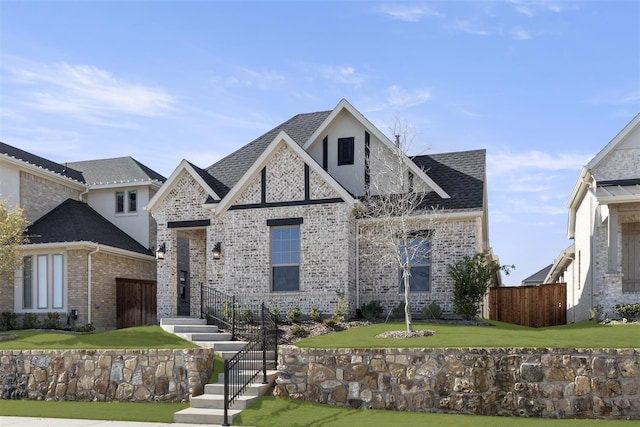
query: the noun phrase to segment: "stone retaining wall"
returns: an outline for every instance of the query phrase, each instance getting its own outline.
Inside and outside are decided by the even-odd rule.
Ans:
[[[178,402],[188,401],[190,396],[203,394],[204,385],[209,381],[213,368],[213,350],[204,348],[194,349],[117,350],[0,350],[0,398],[5,399],[142,402],[147,401]]]
[[[320,403],[358,408],[410,411],[554,418],[585,418],[640,419],[640,349],[381,349],[303,349],[292,346],[281,346],[279,350],[279,372],[274,395]]]

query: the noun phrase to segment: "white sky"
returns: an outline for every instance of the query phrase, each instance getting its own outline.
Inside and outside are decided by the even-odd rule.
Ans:
[[[572,242],[566,239],[567,201],[581,168],[640,111],[640,2],[547,0],[404,2],[270,1],[0,1],[0,141],[59,162],[126,156],[130,155],[167,177],[183,158],[204,168],[296,114],[331,109],[344,97],[385,133],[398,117],[416,130],[410,155],[485,148],[487,155],[491,245],[503,264],[516,264],[516,270],[504,281],[513,285],[547,265]]]

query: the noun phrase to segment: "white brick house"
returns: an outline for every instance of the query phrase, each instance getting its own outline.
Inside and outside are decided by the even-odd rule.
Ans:
[[[571,194],[568,205],[569,210],[568,235],[575,242],[557,258],[544,283],[556,283],[565,282],[567,286],[567,322],[575,322],[590,319],[590,308],[601,306],[605,315],[611,316],[616,303],[640,303],[640,113],[629,123],[583,168]]]
[[[392,153],[393,143],[346,100],[341,100],[333,110],[297,115],[209,167],[202,170],[184,159],[147,206],[158,225],[157,238],[165,258],[158,261],[158,317],[177,315],[200,315],[198,284],[204,284],[248,302],[266,302],[284,312],[297,305],[306,314],[314,304],[325,314],[331,314],[340,291],[352,313],[363,304],[377,299],[389,310],[403,299],[397,267],[382,265],[373,258],[360,256],[367,244],[358,237],[367,224],[353,214],[360,199],[388,181],[372,153]],[[413,188],[393,189],[389,191],[420,191],[426,193],[425,209],[415,216],[416,230],[427,224],[433,228],[432,207],[436,207],[446,220],[446,233],[432,241],[423,282],[413,295],[413,310],[418,311],[425,304],[436,300],[447,312],[452,310],[453,284],[445,269],[463,256],[489,250],[484,150],[425,156],[401,157]]]

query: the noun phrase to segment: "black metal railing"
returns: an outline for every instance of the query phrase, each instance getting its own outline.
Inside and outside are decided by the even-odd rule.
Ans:
[[[277,360],[277,349],[278,331],[277,318],[271,314],[264,302],[257,304],[248,304],[237,301],[235,296],[229,296],[206,286],[201,286],[201,317],[207,319],[207,323],[216,324],[219,328],[232,331],[232,340],[243,340],[248,342],[237,354],[224,362],[224,425],[229,426],[228,413],[229,409],[246,390],[249,385],[262,373],[262,384],[268,384],[267,370],[269,361],[273,361],[274,367]]]

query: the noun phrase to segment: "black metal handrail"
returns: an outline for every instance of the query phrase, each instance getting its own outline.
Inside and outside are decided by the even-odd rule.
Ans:
[[[263,384],[268,383],[267,372],[267,352],[274,351],[274,362],[277,361],[277,318],[271,314],[264,302],[258,305],[242,303],[236,300],[235,296],[229,296],[210,287],[201,285],[201,317],[207,319],[207,323],[218,325],[219,329],[231,330],[232,340],[242,339],[249,342],[238,353],[224,363],[224,425],[228,427],[228,410],[245,391],[250,383],[262,372],[263,376]],[[256,359],[259,352],[262,357]]]

